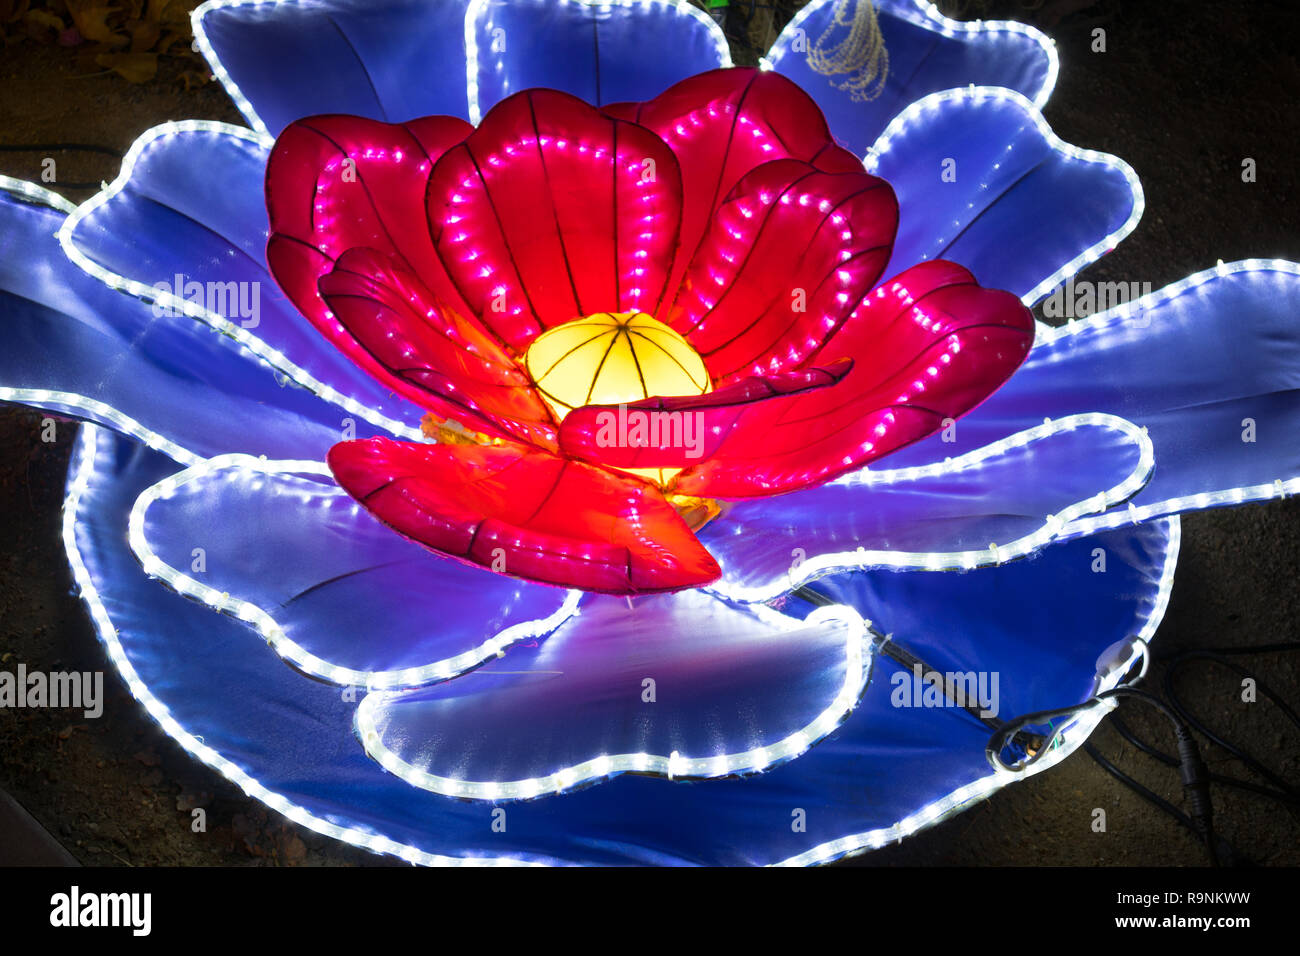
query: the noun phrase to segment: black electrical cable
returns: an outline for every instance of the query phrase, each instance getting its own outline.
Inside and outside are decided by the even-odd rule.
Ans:
[[[1142,701],[1162,712],[1173,725],[1178,747],[1178,761],[1188,808],[1186,816],[1191,827],[1203,841],[1211,866],[1220,865],[1218,842],[1213,826],[1213,809],[1209,787],[1209,773],[1200,755],[1199,747],[1188,725],[1176,711],[1153,694],[1138,688],[1123,685],[1100,693],[1087,700],[1072,706],[1026,714],[1008,722],[990,736],[986,749],[986,757],[995,768],[1024,771],[1050,749],[1042,746],[1014,767],[1010,767],[1001,760],[1001,752],[1016,733],[1030,725],[1047,723],[1059,717],[1072,716],[1100,701],[1117,698],[1129,698]]]
[[[1211,783],[1242,789],[1300,809],[1300,797],[1285,790],[1280,790],[1253,783],[1239,778],[1211,772],[1210,777]],[[1140,738],[1117,716],[1111,716],[1109,722],[1121,737],[1136,748],[1169,767],[1177,768],[1178,760]]]

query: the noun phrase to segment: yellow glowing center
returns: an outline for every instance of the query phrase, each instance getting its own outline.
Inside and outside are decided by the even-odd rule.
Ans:
[[[534,340],[525,354],[526,369],[559,422],[574,408],[592,404],[611,405],[635,402],[651,397],[700,395],[712,391],[712,384],[702,359],[680,334],[647,314],[636,312],[594,314],[551,329]],[[679,469],[626,469],[666,487]]]

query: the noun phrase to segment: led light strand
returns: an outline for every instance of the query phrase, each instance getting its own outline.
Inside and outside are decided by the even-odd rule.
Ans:
[[[826,620],[843,622],[845,629],[845,674],[843,684],[830,704],[807,725],[775,743],[743,752],[702,757],[683,756],[677,750],[667,756],[647,753],[605,754],[542,776],[509,781],[467,781],[436,775],[403,760],[385,745],[377,726],[375,711],[393,697],[388,693],[375,693],[364,698],[356,712],[356,730],[368,755],[392,773],[416,787],[447,796],[484,801],[523,800],[559,793],[622,773],[652,774],[673,779],[700,779],[737,774],[757,773],[799,756],[839,726],[855,708],[868,682],[872,657],[869,641],[869,625],[847,604],[818,608],[802,622],[765,608],[757,614],[781,630],[795,631]]]
[[[134,143],[124,159],[121,171],[112,184],[79,206],[64,221],[57,234],[64,252],[81,269],[112,288],[185,314],[232,338],[261,363],[281,373],[298,385],[327,401],[394,435],[416,441],[424,441],[420,428],[391,418],[322,382],[244,327],[178,295],[117,274],[90,259],[76,244],[74,233],[81,222],[123,190],[130,181],[135,164],[150,143],[163,137],[194,132],[205,132],[234,137],[264,149],[269,145],[265,137],[246,129],[219,122],[192,120],[166,123],[146,131]]]
[[[183,728],[142,680],[124,651],[120,637],[101,598],[92,574],[78,547],[75,530],[81,500],[95,474],[100,428],[87,423],[75,447],[70,481],[64,503],[62,526],[63,544],[82,600],[86,603],[97,632],[111,660],[131,692],[166,734],[199,760],[236,785],[246,794],[298,824],[319,833],[372,852],[395,856],[415,865],[537,865],[506,857],[484,858],[460,858],[433,854],[356,827],[345,827],[320,817],[264,786],[244,770]]]
[[[1216,279],[1249,272],[1273,272],[1300,276],[1300,263],[1288,260],[1253,258],[1226,263],[1219,261],[1215,266],[1187,276],[1182,279],[1134,300],[1081,319],[1070,319],[1065,325],[1044,327],[1037,337],[1033,347],[1039,348],[1076,335],[1102,330],[1125,323],[1143,310],[1160,306],[1200,287]]]
[[[1144,310],[1160,306],[1220,278],[1247,273],[1276,273],[1300,276],[1300,264],[1289,260],[1256,258],[1225,263],[1221,261],[1214,267],[1200,271],[1133,301],[1116,306],[1103,312],[1056,327],[1046,327],[1040,332],[1033,348],[1044,348],[1080,335],[1103,331],[1125,323]],[[1080,527],[1070,526],[1065,533],[1074,536],[1140,522],[1171,513],[1278,499],[1300,493],[1300,475],[1253,485],[1207,491],[1167,499],[1090,519]]]
[[[225,68],[207,36],[203,20],[208,13],[220,9],[244,6],[267,6],[299,1],[295,0],[207,0],[191,12],[191,22],[195,45],[210,67],[213,75],[221,84],[240,112],[247,120],[254,131],[271,143],[274,139],[251,103],[243,93]]]
[[[873,850],[902,839],[952,816],[970,804],[987,798],[1008,784],[1034,775],[1060,763],[1084,743],[1105,716],[1118,705],[1115,700],[1103,700],[1080,712],[1061,726],[1057,732],[1060,744],[1021,773],[999,769],[960,787],[889,826],[846,836],[825,843],[773,865],[782,866],[803,866],[827,863],[846,856]],[[1181,541],[1181,524],[1178,516],[1166,519],[1169,536],[1156,596],[1124,664],[1108,675],[1098,688],[1098,693],[1114,688],[1137,660],[1143,656],[1167,610]]]
[[[1036,105],[1018,92],[1006,88],[970,86],[933,93],[914,102],[894,118],[880,135],[864,157],[864,165],[868,172],[877,173],[881,156],[891,149],[892,141],[904,133],[908,125],[925,112],[938,109],[945,103],[971,101],[977,104],[987,100],[1008,102],[1017,106],[1032,123],[1049,148],[1071,159],[1103,165],[1120,172],[1128,184],[1132,197],[1132,209],[1126,221],[1106,236],[1060,267],[1020,297],[1023,303],[1030,307],[1086,266],[1112,250],[1135,229],[1145,210],[1144,192],[1136,174],[1126,162],[1110,154],[1078,147],[1061,140],[1049,126]],[[1050,327],[1038,321],[1037,326],[1040,336]]]
[[[180,726],[139,677],[127,656],[75,540],[75,526],[80,500],[94,473],[99,427],[86,424],[74,450],[71,480],[65,500],[62,537],[74,576],[102,643],[132,694],[164,731],[191,754],[239,787],[247,795],[313,831],[375,853],[395,856],[415,865],[540,865],[526,860],[507,858],[458,858],[431,853],[355,827],[345,827],[319,817],[267,787]],[[1072,743],[1067,736],[1062,745],[1022,775],[1003,773],[967,785],[888,828],[840,838],[784,861],[782,865],[803,865],[828,862],[840,856],[882,845],[931,825],[973,799],[983,799],[1010,782],[1043,770],[1064,758],[1085,739],[1097,723],[1085,711],[1062,729],[1065,734],[1076,724],[1085,732]],[[1171,532],[1158,596],[1138,635],[1149,643],[1167,608],[1178,553],[1180,524],[1177,516],[1166,520]],[[1110,686],[1118,682],[1121,667]]]
[[[54,406],[53,410],[60,412],[68,408],[102,422],[117,431],[130,436],[186,465],[195,465],[204,461],[203,457],[187,449],[156,432],[149,429],[131,417],[100,401],[75,393],[44,389],[0,387],[0,400],[46,409]]]
[[[729,45],[720,26],[702,10],[694,6],[687,0],[557,0],[560,6],[571,4],[596,8],[604,14],[616,7],[630,9],[635,7],[668,6],[680,15],[690,16],[702,25],[713,41],[718,57],[718,67],[732,67]],[[467,7],[464,22],[464,40],[466,55],[466,88],[469,122],[477,127],[483,117],[480,103],[478,29],[490,0],[471,0]]]
[[[76,204],[68,200],[61,195],[35,183],[0,174],[0,189],[53,208],[66,214],[73,212],[76,208]]]
[[[155,501],[169,497],[186,484],[224,470],[270,475],[290,474],[328,477],[330,485],[318,486],[305,493],[347,499],[348,495],[334,483],[328,467],[319,461],[265,460],[241,454],[224,454],[200,462],[145,489],[133,504],[128,526],[128,543],[147,574],[182,594],[251,625],[281,657],[305,673],[336,685],[361,687],[373,690],[415,686],[453,678],[502,653],[509,646],[520,641],[548,635],[577,612],[583,592],[569,589],[560,607],[548,617],[515,623],[468,651],[427,665],[386,670],[360,671],[324,660],[293,641],[274,617],[261,606],[235,597],[192,578],[160,559],[150,544],[144,529],[148,509]]]
[[[728,599],[747,603],[769,601],[818,578],[841,571],[880,568],[944,571],[973,569],[1017,559],[1055,542],[1089,532],[1081,519],[1083,515],[1100,514],[1129,499],[1146,485],[1154,468],[1154,448],[1146,431],[1119,416],[1097,413],[1085,413],[1063,417],[1017,433],[956,458],[930,464],[898,469],[874,471],[865,468],[836,480],[834,484],[844,486],[862,485],[877,486],[902,483],[977,469],[985,460],[1055,435],[1083,427],[1099,427],[1120,432],[1138,448],[1138,460],[1132,471],[1120,483],[1047,516],[1039,529],[1005,544],[993,544],[985,549],[943,552],[914,552],[863,549],[825,553],[806,558],[797,568],[760,585],[737,585],[724,580],[705,589]]]
[[[912,24],[948,37],[973,42],[980,35],[1001,32],[1019,34],[1030,38],[1041,48],[1047,60],[1047,70],[1042,83],[1033,96],[1033,103],[1039,110],[1046,105],[1056,84],[1059,72],[1059,57],[1055,43],[1051,38],[1033,26],[1015,21],[960,21],[947,18],[929,0],[913,0],[914,9],[909,10],[892,3],[877,12],[886,16],[896,16]],[[803,29],[803,24],[809,17],[834,0],[813,0],[798,12],[777,38],[766,56],[760,59],[761,69],[773,69],[786,54],[797,32]]]

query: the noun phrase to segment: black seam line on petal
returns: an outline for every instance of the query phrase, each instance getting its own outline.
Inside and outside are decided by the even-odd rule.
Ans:
[[[762,346],[746,360],[735,364],[726,371],[719,371],[715,377],[722,379],[734,375],[762,357],[772,352],[783,338],[788,336],[798,321],[792,317],[790,321],[781,328],[766,345]],[[809,367],[811,355],[822,350],[829,341],[839,332],[862,299],[870,291],[869,287],[856,295],[857,303],[851,303],[832,328],[821,333],[823,343],[802,359],[795,367],[800,368]],[[836,263],[828,273],[821,278],[809,299],[814,299],[839,270],[855,260],[865,256],[873,255],[888,246],[876,246],[856,253],[848,259]],[[714,355],[726,345],[705,354]],[[771,314],[770,309],[762,315]],[[734,344],[735,338],[727,345]]]
[[[806,444],[787,450],[749,456],[739,455],[721,455],[721,445],[709,462],[716,464],[718,470],[731,473],[750,467],[752,463],[765,463],[781,465],[784,470],[796,464],[804,464],[809,451],[820,445],[836,442],[843,433],[859,425],[862,419],[854,419]],[[935,417],[941,421],[945,416],[931,409],[906,403],[896,403],[877,407],[873,412],[895,411],[904,409]],[[930,432],[913,440],[918,441],[927,436]]]
[[[718,308],[726,297],[734,288],[740,276],[747,266],[752,254],[770,223],[770,213],[761,224],[741,265],[722,294],[696,324],[695,328]],[[851,200],[887,185],[881,179],[875,181],[843,197],[829,210],[824,214],[813,231],[814,240],[834,213]],[[729,339],[706,354],[713,354],[733,342],[751,328],[774,307],[775,303],[783,296],[779,293],[767,302],[751,324],[738,332]],[[809,245],[805,244],[790,274],[794,275],[802,267],[808,256]],[[815,170],[798,179],[790,188],[812,175],[857,175],[853,174],[834,174],[820,173]],[[887,241],[868,250],[872,251],[893,246],[892,234]],[[777,204],[773,202],[771,212],[775,213]]]
[[[711,357],[738,342],[740,338],[753,329],[767,316],[776,311],[779,316],[777,303],[783,294],[778,294],[765,305],[752,322],[725,341],[713,348],[701,353],[704,357]],[[814,289],[814,294],[819,291],[844,264],[860,256],[872,254],[892,248],[892,243],[886,243],[862,250],[849,259],[835,263],[829,272],[822,276]],[[790,320],[776,335],[772,342],[779,341],[798,322],[792,311]],[[837,326],[841,325],[856,306],[851,304],[845,307],[845,311]],[[755,358],[770,350],[770,346],[759,350]],[[741,363],[740,368],[748,363]]]
[[[407,563],[407,559],[384,562],[345,572],[319,582],[293,595],[276,606],[286,609],[291,604],[318,590],[347,578],[400,564]]]
[[[375,276],[340,264],[342,255],[327,275],[352,276],[362,281],[372,291],[331,293],[331,297],[366,298],[391,312],[397,313],[398,308],[383,300],[387,298],[395,302],[401,309],[415,312],[421,328],[458,349],[463,348],[448,332],[429,321],[427,314],[422,314],[394,288]],[[489,337],[489,344],[502,348],[499,357],[475,353],[478,358],[508,373],[512,371],[527,381],[527,374],[493,337]],[[470,325],[470,320],[464,319],[450,308],[443,305],[429,289],[434,301],[425,303],[448,325],[452,324],[443,313],[444,309]],[[479,331],[471,325],[472,331]],[[321,293],[323,300],[326,294]]]
[[[619,256],[620,223],[618,198],[619,162],[619,125],[617,121],[611,121],[612,153],[610,166],[611,172],[610,195],[613,228],[612,233],[612,265],[614,277],[615,307],[621,310],[623,306],[622,297],[622,280]],[[597,73],[599,70],[599,62],[597,58]]]
[[[338,33],[353,55],[367,80],[368,85],[382,116],[384,122],[388,122],[388,114],[368,68],[352,40],[346,33],[331,14],[326,13],[325,18]]]
[[[749,458],[739,455],[724,456],[722,453],[727,442],[737,430],[738,421],[734,421],[719,441],[711,457],[720,460],[725,458],[731,461],[746,460],[761,460],[799,453],[803,453],[808,449],[829,439],[858,424],[860,418],[854,418],[840,427],[816,437],[795,449],[774,453],[769,450]],[[795,419],[779,420],[771,425],[769,433],[791,426],[828,420],[848,406],[854,403],[857,399],[850,399],[828,411],[823,410],[811,415]],[[920,412],[931,414],[940,419],[947,417],[936,410],[917,404],[907,402],[887,404],[870,409],[865,414],[869,414],[883,410],[906,407]],[[831,388],[834,384],[822,387]]]
[[[439,368],[427,359],[424,368],[414,367],[422,371],[430,371],[450,377],[463,374],[466,380],[486,386],[515,389],[527,389],[530,385],[504,382],[499,378],[488,380],[480,378],[476,374],[447,371]],[[374,304],[391,313],[397,313],[394,308],[372,296],[361,292],[332,292],[327,295],[321,293],[328,306],[330,300],[341,299],[357,300]],[[449,337],[426,323],[422,326],[432,335],[442,338],[450,348],[459,350],[460,346]],[[494,368],[504,372],[517,371],[515,365],[504,366],[500,363],[487,360]],[[403,338],[410,344],[418,346],[421,353],[427,352],[424,344],[404,334]],[[336,270],[326,275],[346,274],[351,275],[360,275],[350,270]],[[400,369],[390,366],[385,366],[394,372],[411,370],[411,366]],[[363,343],[359,343],[370,353],[370,348]]]
[[[944,334],[942,337],[931,341],[915,353],[905,362],[897,366],[892,372],[872,385],[863,388],[864,391],[884,389],[901,377],[911,374],[909,370],[928,353],[941,346],[953,335],[973,329],[989,329],[1024,335],[1019,330],[1003,325],[991,323],[976,323]],[[826,415],[832,415],[858,400],[856,396],[848,398],[841,404],[830,410],[821,410],[818,414],[805,418],[783,419],[773,425],[783,425],[798,424],[813,418],[819,418]]]
[[[1031,167],[1000,191],[998,195],[980,209],[980,211],[963,226],[959,230],[932,258],[942,258],[956,243],[969,230],[987,213],[1026,179],[1037,171],[1050,159],[1057,154],[1052,149],[1049,153],[1035,163]]]
[[[200,221],[187,213],[172,206],[167,203],[144,194],[133,188],[128,183],[127,187],[133,195],[161,209],[165,210],[193,223],[205,232],[215,237],[225,245],[235,250],[260,270],[269,273],[269,266],[258,258],[246,251],[240,243],[227,237],[212,227]]]
[[[898,85],[897,90],[893,95],[894,101],[889,112],[880,114],[892,117],[897,115],[902,109],[917,97],[907,96],[907,92],[910,88],[911,82],[920,72],[922,68],[938,48],[941,42],[941,35],[937,33],[931,33],[931,44],[918,60],[915,66],[904,82]]]
[[[826,223],[836,212],[850,201],[887,185],[882,180],[877,180],[842,197],[824,214],[812,232],[810,242],[820,234]],[[716,310],[726,296],[734,287],[739,276],[748,264],[752,251],[762,237],[769,224],[770,215],[764,219],[744,260],[723,294],[705,316]],[[876,245],[853,254],[847,262],[866,252],[873,252],[883,248],[892,247],[894,239],[892,233],[886,242]],[[802,268],[808,256],[809,245],[805,244],[799,255],[798,261],[790,272],[792,277]],[[707,354],[715,352],[736,340],[758,322],[757,318],[750,325]],[[772,309],[782,294],[778,294],[767,301],[759,313],[760,318]],[[796,183],[812,175],[857,175],[855,174],[835,174],[819,173],[815,172],[802,176]],[[831,268],[832,273],[842,266],[843,262],[837,262]],[[776,211],[777,203],[773,203],[772,212]]]
[[[695,331],[721,303],[735,286],[738,280],[754,253],[760,236],[779,206],[781,198],[788,194],[804,181],[817,173],[810,167],[797,177],[784,185],[775,199],[763,212],[762,219],[752,241],[748,243],[741,261],[734,269],[726,284],[711,306],[706,309],[682,334],[686,336]],[[696,261],[716,222],[716,212],[710,216],[709,223],[692,259],[688,262],[681,289],[678,298],[686,291],[686,281],[689,276],[690,268]]]
[[[908,311],[933,294],[943,290],[968,286],[980,288],[972,277],[950,282],[946,281],[941,285],[928,289],[906,306],[896,306],[885,322],[877,329],[874,337],[877,342],[883,338],[885,333],[897,324]],[[805,365],[819,360],[828,347],[832,344],[833,340],[828,338],[825,342],[813,351],[805,360]]]
[[[557,471],[555,477],[548,490],[544,493],[536,507],[519,526],[526,527],[533,522],[551,500],[572,463],[567,459],[555,458],[561,463]]]
[[[492,216],[495,221],[512,270],[516,277],[516,286],[525,299],[539,333],[545,329],[519,270],[516,258],[510,247],[510,241],[479,163],[468,144],[472,134],[445,154],[439,160],[439,166],[456,151],[462,151],[473,167]],[[473,309],[472,302],[461,282],[451,270],[447,270],[448,275],[463,300]],[[429,201],[435,178],[431,172],[425,191],[426,216],[432,232],[433,217],[429,208]],[[434,248],[440,260],[444,262],[440,245],[445,226],[440,224],[434,236]],[[444,197],[443,206],[448,205]]]
[[[418,275],[417,271],[408,260],[395,239],[380,209],[380,205],[376,202],[363,174],[362,165],[353,159],[357,185],[360,185],[374,214],[375,218],[401,264],[410,271]],[[344,157],[352,159],[351,154],[339,143],[328,134],[303,122],[298,128],[311,131],[331,145]],[[313,229],[315,224],[315,201],[311,203]],[[409,138],[414,139],[409,132],[403,131]],[[320,174],[318,170],[317,183]]]
[[[419,389],[424,393],[475,418],[481,419],[492,428],[506,432],[532,444],[533,438],[528,429],[530,425],[545,424],[541,422],[520,421],[496,412],[489,412],[476,404],[466,404],[474,400],[450,396],[402,373],[409,370],[394,367],[371,350],[369,346],[358,338],[340,320],[339,325],[356,346],[387,373],[397,379]],[[453,376],[432,368],[426,368],[419,371],[432,372],[450,380]],[[409,400],[430,412],[437,411],[410,397]],[[524,386],[505,386],[511,388],[524,388]],[[361,296],[364,301],[374,301]],[[345,294],[337,297],[352,297]]]
[[[542,135],[538,122],[535,107],[534,94],[530,92],[527,96],[530,117],[535,139],[538,158],[542,173],[546,196],[549,203],[556,235],[565,271],[573,297],[576,315],[586,314],[581,300],[560,221],[558,209],[541,141]]]

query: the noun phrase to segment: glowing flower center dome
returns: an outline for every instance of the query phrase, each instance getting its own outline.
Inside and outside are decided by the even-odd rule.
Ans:
[[[649,397],[699,395],[712,391],[712,384],[702,359],[679,333],[643,312],[597,313],[553,328],[532,342],[525,356],[526,369],[558,421],[575,408],[590,404],[607,405],[636,402]]]
[[[594,314],[548,330],[531,343],[525,356],[525,368],[558,421],[562,421],[572,409],[586,405],[619,405],[657,396],[664,397],[699,395],[712,391],[712,383],[701,357],[678,332],[643,312],[607,313]],[[665,488],[680,469],[670,468],[619,469],[646,478]]]

